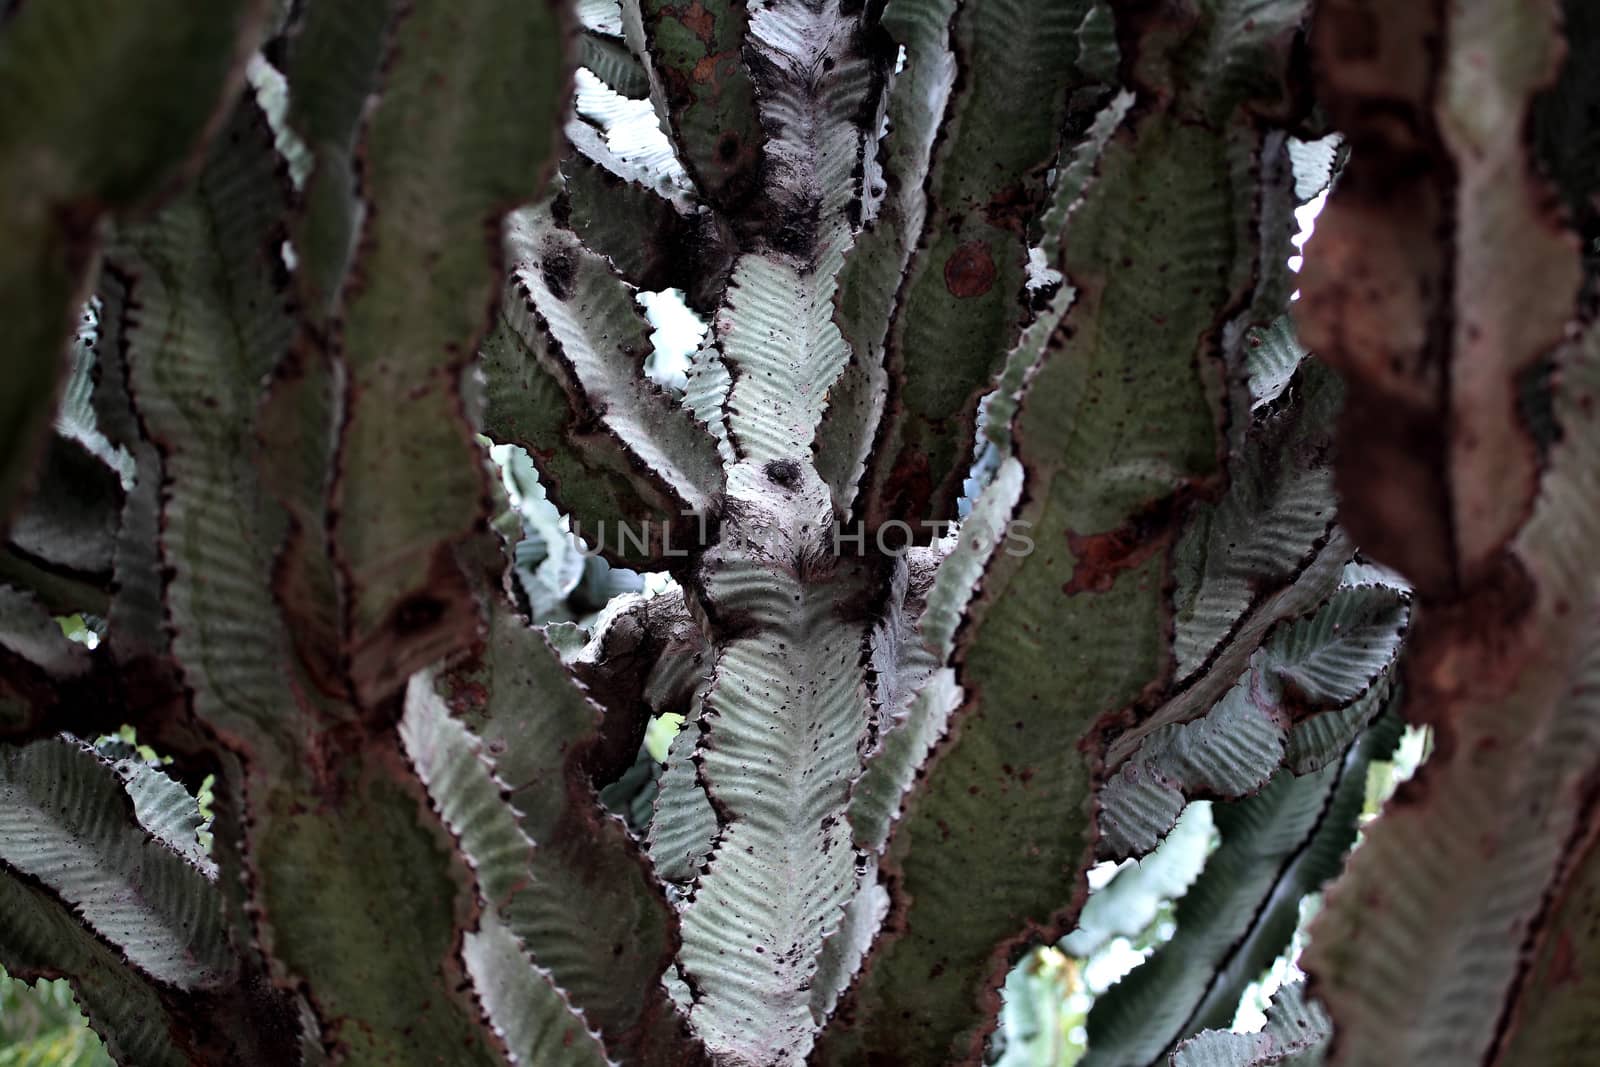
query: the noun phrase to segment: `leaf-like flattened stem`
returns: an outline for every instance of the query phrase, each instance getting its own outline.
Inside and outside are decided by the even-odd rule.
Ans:
[[[303,6],[285,42],[288,100],[284,123],[310,160],[295,210],[288,219],[300,331],[290,355],[275,367],[260,421],[263,483],[287,512],[288,529],[274,565],[273,587],[302,662],[323,693],[342,694],[348,691],[338,573],[329,551],[330,496],[344,405],[344,380],[332,333],[366,206],[358,194],[356,148],[369,101],[378,89],[379,70],[398,6],[395,0],[334,0]]]
[[[1564,435],[1552,450],[1532,517],[1497,565],[1493,579],[1458,601],[1422,602],[1408,644],[1405,677],[1407,718],[1435,729],[1436,750],[1375,824],[1314,923],[1304,965],[1334,1019],[1338,1036],[1330,1062],[1493,1062],[1498,1049],[1509,1063],[1535,1063],[1509,1052],[1537,1046],[1538,1035],[1517,1032],[1552,992],[1540,986],[1570,920],[1558,902],[1583,883],[1600,761],[1600,614],[1596,614],[1600,508],[1593,487],[1600,460],[1600,434],[1588,411],[1600,393],[1600,330],[1592,327],[1561,356],[1555,411]]]
[[[51,722],[46,710],[54,701],[52,692],[70,679],[87,675],[93,666],[87,648],[66,638],[47,608],[29,591],[0,583],[0,702],[0,737],[18,737],[58,731],[63,724]]]
[[[1141,965],[1097,998],[1088,1018],[1089,1050],[1084,1067],[1124,1067],[1157,1062],[1177,1041],[1204,1028],[1230,1026],[1245,986],[1256,980],[1288,944],[1298,923],[1300,900],[1338,874],[1353,842],[1366,791],[1366,770],[1371,761],[1390,758],[1403,724],[1391,711],[1345,751],[1340,760],[1304,777],[1282,770],[1257,796],[1213,807],[1221,842],[1206,861],[1205,869],[1176,907],[1177,932]]]
[[[880,225],[892,228],[862,253],[869,258],[886,255],[878,244],[890,235],[901,244],[898,257],[889,252],[895,297],[870,296],[879,308],[893,301],[894,323],[868,321],[858,312],[851,315],[852,340],[874,354],[882,343],[891,380],[891,399],[871,467],[865,514],[871,527],[888,520],[950,519],[973,444],[972,414],[978,399],[1026,320],[1029,229],[1048,200],[1047,173],[1057,158],[1070,91],[1084,80],[1076,66],[1079,32],[1090,0],[1046,0],[1017,4],[965,4],[949,13],[954,72],[930,42],[912,37],[931,69],[912,73],[906,93],[933,93],[928,100],[904,100],[894,109],[913,121],[898,152],[893,130],[888,143],[906,172],[889,172],[897,181],[917,183],[914,189],[895,190]],[[946,93],[924,185],[918,166],[930,129],[921,121]],[[876,281],[865,265],[850,277],[858,285]],[[908,10],[902,14],[908,31],[928,26]]]
[[[489,323],[500,293],[499,226],[506,211],[533,198],[555,148],[552,123],[568,87],[565,22],[551,3],[501,0],[469,5],[414,5],[399,18],[382,78],[383,93],[361,136],[362,190],[366,207],[354,261],[343,288],[338,347],[348,372],[333,502],[332,539],[343,579],[347,653],[355,689],[365,703],[395,692],[413,670],[471,641],[479,621],[474,599],[451,553],[488,517],[488,490],[461,392],[461,379]]]
[[[124,496],[118,473],[78,439],[58,432],[49,437],[36,476],[38,484],[11,522],[9,548],[23,554],[30,562],[68,578],[99,585],[108,585]]]
[[[761,177],[761,236],[770,247],[814,262],[840,243],[840,234],[856,229],[878,194],[871,186],[878,169],[871,148],[877,133],[885,80],[895,52],[890,41],[876,31],[869,12],[851,0],[824,0],[820,3],[791,0],[765,0],[752,7],[745,58],[759,86],[759,114],[768,139]]]
[[[1283,393],[1308,355],[1298,338],[1292,319],[1285,314],[1267,328],[1252,331],[1247,338],[1244,364],[1253,410],[1269,405]]]
[[[388,34],[399,6],[398,0],[321,0],[303,5],[287,40],[286,75],[290,86],[287,121],[315,161],[303,187],[301,208],[290,225],[298,264],[296,279],[302,312],[309,323],[323,327],[336,312],[365,209],[358,193],[354,153],[368,101],[376,90]]]
[[[199,839],[198,832],[203,826],[204,818],[196,798],[184,785],[160,769],[134,757],[117,760],[114,765],[133,804],[137,820],[148,832],[214,880],[217,870]]]
[[[218,897],[202,871],[138,825],[132,801],[112,767],[88,749],[69,739],[47,739],[20,748],[0,748],[0,868],[31,876],[76,910],[87,924],[124,954],[131,964],[157,980],[186,989],[217,988],[231,981],[237,970],[223,931]]]
[[[476,876],[481,896],[490,912],[498,912],[516,892],[532,881],[530,866],[534,845],[518,825],[517,814],[506,798],[507,789],[494,776],[482,753],[482,743],[452,716],[435,690],[432,675],[420,671],[409,683],[399,733],[403,747],[446,825],[459,841]]]
[[[1184,723],[1205,715],[1237,681],[1249,664],[1267,633],[1280,621],[1304,613],[1327,598],[1346,570],[1353,547],[1343,531],[1336,527],[1326,543],[1319,549],[1296,580],[1234,622],[1230,638],[1214,651],[1204,670],[1193,673],[1164,702],[1137,725],[1119,734],[1106,749],[1106,770],[1114,770],[1136,751],[1147,736],[1171,725]]]
[[[618,0],[578,0],[574,5],[575,14],[579,24],[584,31],[620,39],[623,35],[623,14]]]
[[[316,784],[297,774],[249,782],[251,860],[257,885],[254,896],[265,949],[303,989],[316,1014],[324,1046],[352,1062],[403,1064],[426,1056],[474,1067],[501,1063],[501,1053],[481,1022],[482,1009],[471,996],[461,941],[479,912],[475,881],[391,735],[366,738],[359,752],[329,753],[334,764]]]
[[[1073,957],[1086,958],[1099,952],[1116,937],[1136,938],[1158,920],[1164,905],[1182,897],[1202,871],[1211,848],[1214,823],[1210,804],[1189,806],[1157,848],[1134,863],[1122,865],[1110,881],[1090,895],[1079,916],[1077,927],[1057,944],[1064,952]]]
[[[1591,410],[1600,380],[1600,334],[1591,326],[1557,356],[1552,443],[1516,404],[1524,376],[1566,327],[1577,286],[1576,258],[1529,163],[1527,115],[1558,54],[1555,4],[1474,4],[1348,13],[1345,3],[1322,7],[1325,87],[1335,119],[1349,118],[1353,159],[1312,244],[1308,263],[1356,273],[1361,286],[1347,286],[1328,270],[1307,281],[1306,300],[1352,388],[1341,472],[1353,528],[1419,588],[1421,604],[1406,665],[1407,717],[1435,728],[1437,750],[1375,827],[1314,925],[1306,964],[1337,1025],[1333,1061],[1540,1062],[1540,1041],[1569,1033],[1570,1018],[1547,1031],[1525,1030],[1546,1003],[1562,1014],[1561,995],[1545,986],[1562,945],[1565,900],[1582,896],[1600,763],[1595,546],[1600,520],[1592,484],[1600,456]],[[1402,58],[1424,36],[1443,42],[1429,72]],[[1372,93],[1409,121],[1361,122]],[[1343,47],[1352,29],[1361,31],[1362,50]]]
[[[1174,644],[1180,678],[1187,677],[1204,665],[1235,632],[1246,613],[1269,604],[1276,618],[1297,613],[1319,600],[1326,589],[1310,588],[1311,602],[1279,595],[1293,586],[1311,569],[1332,534],[1336,512],[1332,465],[1332,428],[1342,393],[1336,374],[1313,361],[1305,363],[1285,388],[1291,390],[1279,406],[1262,410],[1245,432],[1243,444],[1231,465],[1229,492],[1199,515],[1179,545],[1175,562],[1179,586],[1174,595]]]
[[[651,629],[667,628],[666,640],[654,639],[656,661],[647,678],[642,696],[651,714],[677,713],[685,718],[669,746],[664,766],[655,776],[657,788],[646,843],[657,876],[682,890],[694,881],[713,844],[719,826],[692,759],[698,736],[705,688],[709,684],[712,659],[698,624],[688,612],[681,589],[639,602],[636,608]],[[609,669],[603,662],[591,666],[583,662],[598,643],[604,651],[604,634],[598,633],[572,664],[593,695],[607,701],[607,716],[613,715],[612,698],[606,698],[602,685],[616,693],[618,687],[607,685]]]
[[[253,955],[230,943],[222,928],[224,886],[208,880],[214,872],[190,835],[186,860],[181,836],[164,837],[150,796],[133,784],[123,793],[124,766],[109,765],[84,746],[64,737],[0,751],[6,841],[0,848],[0,962],[18,979],[67,976],[92,1024],[122,1062],[159,1064],[285,1062],[294,1039],[285,998],[269,986]],[[194,808],[193,797],[156,771],[142,768],[170,785],[183,799],[165,804],[168,811]]]
[[[1350,143],[1352,154],[1308,247],[1297,318],[1307,345],[1345,375],[1348,391],[1340,433],[1339,485],[1345,526],[1374,558],[1398,568],[1426,596],[1452,595],[1490,578],[1502,549],[1526,519],[1537,488],[1538,451],[1517,407],[1520,379],[1561,342],[1580,284],[1579,255],[1543,179],[1536,174],[1527,134],[1535,96],[1553,77],[1560,48],[1555,1],[1508,5],[1486,2],[1386,6],[1380,11],[1353,0],[1320,4],[1313,41],[1320,75],[1319,98]]]
[[[670,491],[634,453],[586,409],[576,375],[558,363],[560,350],[527,301],[513,289],[508,292],[496,325],[482,347],[480,363],[487,377],[485,430],[492,438],[524,447],[539,469],[541,483],[564,511],[577,517],[579,530],[610,534],[605,543],[596,547],[617,554],[619,547],[650,558],[662,548],[660,537],[650,540],[661,528],[661,519],[678,514]],[[646,328],[640,322],[628,333],[640,344],[647,343]],[[631,316],[636,310],[616,299],[612,305]],[[632,365],[639,349],[622,350]],[[627,545],[622,544],[622,530],[629,531]]]
[[[690,888],[699,876],[715,842],[719,827],[716,814],[707,796],[693,757],[698,744],[703,701],[698,697],[679,732],[671,742],[661,775],[649,830],[648,844],[650,857],[658,876],[684,890]]]
[[[698,189],[710,204],[731,212],[748,203],[758,187],[764,137],[758,120],[755,89],[742,58],[748,22],[745,0],[710,0],[684,5],[662,0],[623,0],[621,7],[623,32],[631,49],[640,56],[651,79],[651,95],[661,119]]]
[[[617,27],[618,35],[614,36],[585,26],[579,42],[579,62],[618,93],[631,99],[641,99],[649,96],[650,84],[647,72],[620,35],[620,15]]]
[[[928,196],[924,187],[933,146],[956,75],[956,65],[949,43],[949,24],[956,8],[955,0],[892,0],[884,10],[882,26],[905,52],[904,68],[894,75],[886,105],[890,134],[879,147],[884,191],[876,218],[859,234],[840,275],[834,319],[851,348],[850,361],[836,385],[814,443],[818,470],[830,486],[841,514],[851,510],[886,397],[887,377],[882,351],[902,276],[923,227]]]
[[[713,331],[732,379],[727,404],[731,443],[740,458],[794,460],[809,454],[832,388],[847,365],[851,353],[834,319],[833,300],[844,255],[871,194],[867,180],[875,169],[870,142],[889,57],[884,40],[870,30],[863,10],[832,0],[815,6],[798,0],[775,0],[760,6],[751,19],[749,56],[761,83],[761,118],[769,137],[761,191],[762,230],[737,262]]]
[[[0,321],[6,322],[5,373],[0,383],[0,525],[4,525],[49,421],[67,342],[76,323],[85,280],[98,254],[98,224],[102,214],[143,208],[192,170],[196,149],[243,79],[244,63],[261,28],[266,6],[263,0],[223,0],[198,6],[183,0],[164,0],[134,7],[107,0],[67,0],[9,6],[0,35]]]
[[[1383,584],[1352,584],[1340,588],[1319,610],[1301,619],[1279,624],[1250,658],[1250,665],[1202,717],[1189,721],[1169,721],[1141,735],[1136,751],[1108,779],[1098,798],[1102,856],[1119,859],[1146,853],[1164,835],[1189,797],[1236,798],[1256,791],[1284,764],[1298,774],[1310,774],[1344,751],[1388,699],[1397,654],[1409,618],[1407,595]],[[1164,705],[1160,712],[1173,716],[1199,693],[1214,689],[1208,678]],[[1230,656],[1219,659],[1218,671],[1235,666]]]
[[[241,1064],[294,1062],[292,1026],[272,991],[259,982],[217,995],[183,991],[152,980],[82,924],[82,917],[31,880],[0,868],[0,963],[13,978],[26,981],[67,976],[80,1007],[116,1062],[144,1067],[191,1067],[196,1062]]]
[[[283,193],[269,129],[252,100],[245,100],[219,141],[195,189],[148,223],[119,232],[114,261],[129,287],[124,327],[131,395],[162,460],[161,527],[166,609],[194,713],[243,757],[244,861],[250,869],[252,915],[279,977],[300,984],[324,1043],[364,1062],[402,1062],[419,1055],[479,1065],[499,1058],[479,1024],[480,1008],[466,997],[457,935],[471,907],[470,880],[391,738],[350,730],[355,710],[320,702],[299,668],[269,585],[271,561],[285,524],[283,514],[262,492],[252,436],[264,377],[289,346],[291,329],[279,266]]]
[[[1154,640],[1160,629],[1161,547],[1107,575],[1105,587],[1062,601],[1063,587],[1071,581],[1072,561],[1060,531],[1077,525],[1075,516],[1054,514],[1077,500],[1102,500],[1089,457],[1064,457],[1086,480],[1071,489],[1064,471],[1051,482],[1049,464],[1064,451],[1048,425],[1064,408],[1061,375],[1081,372],[1094,356],[1058,354],[1059,363],[1047,364],[1023,405],[1022,420],[1039,452],[1020,451],[1035,504],[1021,513],[1038,545],[1027,559],[998,555],[983,591],[1006,590],[989,608],[958,677],[974,706],[964,708],[913,796],[884,861],[905,888],[887,935],[841,1019],[846,1025],[826,1062],[851,1062],[853,1041],[883,1053],[915,1041],[916,1055],[933,1063],[971,1055],[981,1038],[981,994],[1007,953],[996,946],[1030,919],[1043,923],[1070,895],[1070,881],[1088,843],[1070,832],[1089,793],[1088,771],[1075,750],[1078,738],[1096,716],[1136,699],[1145,685],[1162,677],[1162,651]],[[1076,715],[1059,705],[1054,677],[1045,696],[1041,666],[1053,673],[1070,664]],[[1164,367],[1143,398],[1173,395],[1182,372],[1193,373],[1192,354],[1185,353],[1182,368]],[[975,865],[993,878],[982,897],[972,898],[951,874]],[[1213,433],[1212,415],[1202,407],[1188,428],[1202,441]],[[1165,420],[1173,452],[1180,455],[1181,415]],[[1214,444],[1188,454],[1210,458]],[[1064,571],[1052,579],[1052,563]]]
[[[714,1054],[736,1064],[799,1063],[809,1049],[816,1026],[809,991],[826,935],[840,924],[857,876],[845,804],[871,716],[861,652],[867,634],[862,605],[875,584],[869,563],[832,552],[829,491],[809,466],[775,460],[764,463],[745,461],[729,469],[728,507],[718,544],[702,559],[693,592],[721,634],[736,633],[718,648],[703,715],[707,724],[695,756],[723,830],[685,914],[681,964],[696,994],[691,1018]]]
[[[858,867],[856,891],[843,908],[843,916],[824,941],[810,988],[810,1007],[815,1026],[821,1027],[832,1016],[843,994],[855,977],[876,939],[889,910],[889,894],[879,879],[877,858],[869,855]]]
[[[333,476],[344,385],[330,353],[302,326],[301,334],[273,371],[257,429],[260,452],[260,482],[282,508],[287,529],[272,565],[272,589],[301,663],[321,693],[343,698],[349,691],[343,647],[344,624],[336,564],[330,553],[328,496]]]
[[[108,262],[126,296],[120,328],[127,359],[127,385],[142,426],[160,455],[156,470],[147,470],[141,455],[138,478],[164,478],[160,504],[161,563],[169,570],[163,596],[174,634],[172,645],[200,716],[233,737],[253,743],[292,728],[283,721],[285,690],[280,670],[288,660],[287,641],[268,590],[271,559],[283,526],[278,510],[259,502],[253,430],[262,381],[287,349],[293,329],[285,294],[279,289],[281,214],[287,201],[267,123],[252,100],[241,101],[193,190],[147,222],[120,228]],[[249,646],[237,641],[242,628],[253,635]]]
[[[1600,979],[1600,954],[1593,917],[1600,909],[1600,836],[1591,826],[1585,839],[1571,841],[1572,851],[1563,861],[1570,873],[1552,902],[1520,983],[1515,1004],[1508,1008],[1491,1062],[1496,1067],[1538,1067],[1546,1064],[1579,1063],[1593,1054],[1597,984]]]
[[[474,871],[485,907],[477,929],[466,934],[462,957],[493,1024],[505,1039],[516,1063],[529,1064],[547,1063],[545,1048],[558,1044],[573,1065],[608,1063],[600,1043],[569,1004],[548,973],[537,967],[504,921],[503,910],[514,894],[532,882],[533,842],[523,833],[504,789],[482,756],[480,741],[450,715],[427,673],[418,673],[409,684],[400,732],[405,749],[446,825],[456,837]]]
[[[732,382],[726,402],[731,443],[741,459],[792,461],[807,454],[828,397],[828,387],[844,369],[850,352],[832,319],[833,274],[840,264],[836,254],[812,269],[788,256],[750,254],[738,260],[715,329]]]
[[[555,209],[563,225],[579,236],[586,248],[606,256],[629,283],[644,290],[684,289],[688,306],[706,312],[718,305],[733,260],[732,236],[724,219],[700,201],[680,176],[675,180],[644,162],[622,158],[608,146],[606,136],[583,120],[568,121],[565,131],[572,150],[561,164],[563,195]]]
[[[722,483],[721,460],[714,438],[677,399],[644,375],[644,360],[651,350],[650,328],[636,304],[634,288],[616,276],[607,262],[537,210],[514,216],[505,241],[513,272],[498,324],[482,350],[488,385],[485,425],[491,436],[526,447],[551,495],[575,520],[575,531],[613,559],[636,561],[683,554]]]
[[[1159,697],[1172,679],[1171,654],[1165,643],[1169,557],[1193,498],[1215,486],[1221,473],[1220,372],[1210,353],[1226,321],[1247,301],[1255,255],[1253,186],[1236,160],[1253,156],[1263,135],[1256,118],[1239,114],[1213,126],[1195,115],[1225,62],[1172,98],[1147,90],[1100,155],[1098,176],[1072,213],[1056,266],[1078,295],[1035,370],[1017,411],[1017,457],[1024,469],[1024,503],[1016,514],[1033,550],[998,553],[985,576],[957,663],[966,701],[913,792],[883,860],[894,900],[884,935],[822,1042],[821,1063],[848,1063],[891,1054],[934,1062],[976,1058],[994,1009],[993,995],[1018,940],[1041,932],[1050,937],[1069,921],[1095,834],[1085,823],[1095,769],[1078,748],[1102,717]],[[1206,48],[1225,20],[1193,16],[1162,27],[1178,35],[1175,63]],[[1287,2],[1259,11],[1259,36],[1292,38],[1304,5]],[[976,868],[990,875],[979,895],[960,873]]]
[[[954,651],[956,629],[986,565],[1007,539],[1006,525],[1018,502],[1023,481],[1021,464],[1013,459],[1005,462],[957,532],[957,543],[939,564],[912,639],[924,646],[918,650],[931,666],[919,686],[884,711],[877,749],[868,753],[862,774],[851,791],[850,818],[857,846],[878,854],[885,848],[893,822],[899,818],[904,800],[962,699],[954,671],[944,665]]]
[[[96,425],[112,444],[126,450],[132,459],[133,484],[126,494],[113,556],[115,594],[107,612],[109,650],[121,668],[146,657],[166,662],[171,639],[162,622],[164,613],[160,567],[161,454],[146,437],[137,420],[128,382],[128,368],[122,341],[126,317],[127,279],[110,270],[103,270],[95,293],[100,303],[96,344],[97,351],[92,401]]]
[[[530,885],[514,892],[505,908],[505,924],[602,1036],[609,1052],[627,1064],[700,1063],[699,1053],[660,982],[677,946],[676,917],[623,824],[604,813],[584,770],[599,733],[600,710],[585,697],[541,632],[529,627],[505,606],[492,611],[487,642],[462,666],[438,677],[439,691],[454,712],[478,737],[520,816],[521,829],[534,843]]]
[[[564,1000],[549,976],[534,965],[516,935],[499,919],[486,917],[478,930],[466,934],[462,952],[469,973],[477,985],[489,1018],[507,1047],[513,1063],[533,1067],[557,1063],[574,1067],[596,1067],[612,1063],[597,1037],[582,1027],[581,1022]]]
[[[173,1021],[163,1008],[156,988],[82,925],[80,918],[40,889],[20,882],[10,873],[0,868],[0,963],[13,978],[24,980],[69,975],[79,1007],[119,1061],[157,1067],[187,1067],[193,1061],[179,1049],[173,1034]]]
[[[1184,1042],[1173,1051],[1171,1067],[1319,1067],[1332,1032],[1332,1025],[1325,1011],[1308,997],[1302,981],[1280,988],[1267,1014],[1266,1028],[1258,1033],[1236,1033],[1219,1029],[1208,1030]]]
[[[1029,280],[1039,283],[1030,295],[1045,302],[1043,308],[1021,334],[996,377],[995,390],[984,398],[984,440],[979,448],[995,448],[1004,456],[1013,453],[1012,435],[1016,406],[1028,376],[1044,355],[1061,320],[1073,302],[1076,292],[1053,271]],[[1110,98],[1090,124],[1084,136],[1063,155],[1062,170],[1041,225],[1063,227],[1093,179],[1099,159],[1111,137],[1121,125],[1136,99],[1133,93],[1121,89]],[[1038,249],[1049,257],[1059,258],[1062,232],[1046,230]]]

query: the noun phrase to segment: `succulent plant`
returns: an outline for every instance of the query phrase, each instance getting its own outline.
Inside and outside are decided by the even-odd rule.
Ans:
[[[1175,932],[1089,1011],[1087,1064],[1581,1063],[1595,1024],[1596,627],[1599,339],[1592,328],[1597,20],[1579,3],[1372,5],[1360,0],[735,0],[533,2],[15,0],[0,6],[0,290],[9,353],[0,406],[0,964],[17,979],[64,978],[111,1055],[124,1064],[938,1064],[1023,1056],[1000,990],[1035,945],[1079,956],[1142,927],[1173,897]],[[1331,884],[1305,958],[1309,984],[1285,986],[1260,1033],[1227,1033],[1243,990],[1291,943],[1303,899]],[[1361,819],[1368,778],[1409,725],[1431,727],[1435,753],[1374,823]],[[672,290],[707,326],[681,374],[671,370],[644,305]],[[1328,201],[1295,275],[1296,211]],[[1206,832],[1179,816],[1209,800],[1219,841],[1197,874]],[[1093,864],[1154,856],[1096,891]]]

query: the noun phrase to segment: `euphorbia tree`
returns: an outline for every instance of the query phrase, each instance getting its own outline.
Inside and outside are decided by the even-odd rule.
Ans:
[[[8,329],[0,494],[12,517],[0,567],[0,962],[16,976],[63,976],[124,1063],[940,1064],[983,1057],[1007,971],[1034,944],[1110,936],[1105,913],[1082,912],[1090,864],[1151,853],[1193,798],[1216,800],[1220,843],[1179,908],[1176,935],[1094,1008],[1090,1063],[1571,1062],[1592,1025],[1594,723],[1595,349],[1576,228],[1594,229],[1594,19],[1576,10],[1566,59],[1553,3],[1370,4],[1359,0],[845,0],[523,2],[28,0],[0,8],[0,304]],[[1312,991],[1287,990],[1262,1034],[1223,1034],[1242,990],[1288,944],[1301,898],[1337,874],[1353,841],[1369,762],[1386,758],[1404,720],[1434,727],[1437,753],[1384,818],[1312,935]],[[483,440],[509,446],[517,495],[540,490],[611,564],[665,574],[578,626],[535,625],[519,522]],[[710,325],[681,382],[662,373],[639,296],[675,288]],[[1291,317],[1294,211],[1335,184]],[[639,753],[648,727],[682,721],[661,762]],[[149,763],[112,734],[127,725],[171,762]],[[94,648],[63,635],[64,616],[90,618]]]

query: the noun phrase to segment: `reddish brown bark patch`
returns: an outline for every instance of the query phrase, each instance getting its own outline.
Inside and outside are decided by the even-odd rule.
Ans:
[[[947,260],[944,269],[944,279],[949,292],[959,298],[969,298],[982,296],[992,288],[997,276],[997,270],[987,243],[981,239],[959,245]]]
[[[1067,541],[1076,561],[1070,580],[1062,586],[1062,593],[1069,596],[1084,593],[1102,593],[1110,590],[1119,574],[1144,562],[1165,546],[1165,540],[1141,540],[1133,527],[1129,526],[1096,535],[1082,536],[1067,532]]]
[[[695,0],[688,8],[675,14],[680,22],[706,44],[715,44],[715,18],[699,1]]]
[[[1540,638],[1527,624],[1533,617],[1538,593],[1532,577],[1514,555],[1503,552],[1485,580],[1455,601],[1424,603],[1410,640],[1406,677],[1414,698],[1408,702],[1408,718],[1448,730],[1452,717],[1473,701],[1492,698],[1513,688]]]
[[[1100,534],[1082,535],[1067,530],[1066,537],[1075,562],[1071,579],[1061,587],[1064,595],[1109,591],[1121,573],[1139,566],[1169,546],[1178,529],[1191,491],[1183,490],[1154,502],[1125,525]]]

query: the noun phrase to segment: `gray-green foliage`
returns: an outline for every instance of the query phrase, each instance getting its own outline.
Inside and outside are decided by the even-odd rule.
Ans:
[[[1550,204],[1592,222],[1592,41],[1577,39],[1563,74],[1550,4],[1365,7],[1354,0],[886,0],[580,0],[315,0],[126,8],[106,0],[29,0],[0,7],[0,304],[9,352],[0,408],[0,963],[22,981],[63,976],[109,1055],[126,1064],[821,1064],[1063,1061],[1081,1051],[1064,1005],[1085,1013],[1086,1063],[1194,1065],[1458,1060],[1555,1063],[1592,1029],[1593,781],[1594,328],[1572,331],[1582,266]],[[1356,837],[1369,763],[1385,759],[1403,720],[1435,725],[1439,755],[1376,824],[1347,885],[1335,881],[1307,958],[1325,1007],[1287,987],[1260,1034],[1225,1034],[1245,989],[1292,944],[1302,899],[1339,877]],[[649,311],[672,288],[706,327],[675,370]],[[1079,965],[1132,940],[1149,958],[1087,1007]],[[1333,186],[1293,304],[1294,212]],[[1366,98],[1387,83],[1415,110],[1385,126]],[[1086,871],[1101,859],[1129,862],[1092,896]]]

